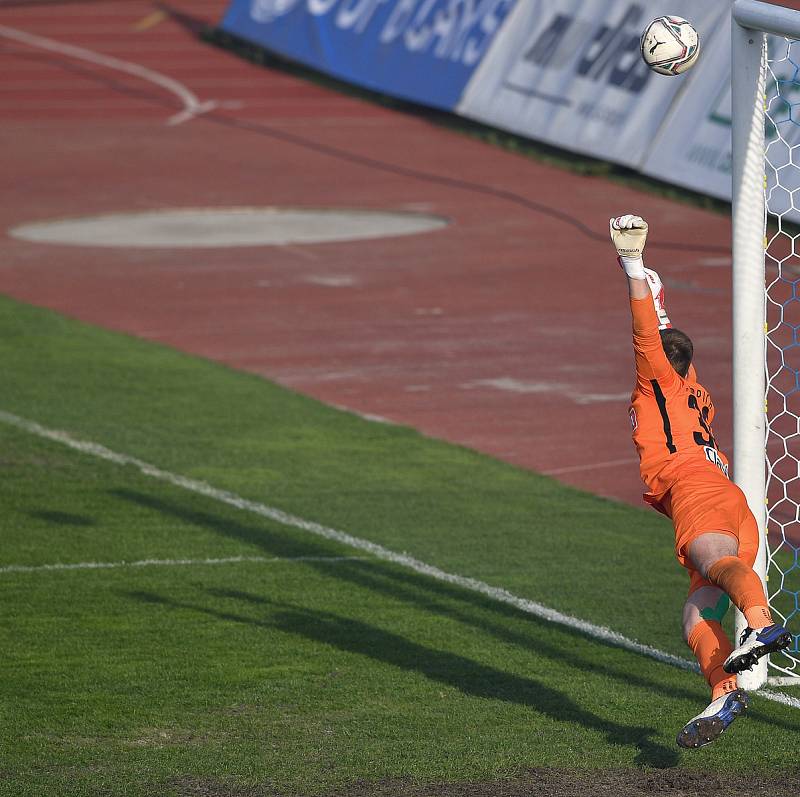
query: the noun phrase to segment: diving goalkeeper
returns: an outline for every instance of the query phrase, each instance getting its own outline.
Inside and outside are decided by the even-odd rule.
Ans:
[[[671,328],[663,306],[663,291],[658,274],[644,267],[642,257],[649,225],[639,216],[625,215],[610,220],[610,232],[628,283],[633,326],[636,378],[630,409],[633,437],[639,456],[641,476],[648,489],[643,500],[671,518],[675,529],[675,555],[690,577],[689,593],[683,611],[683,634],[712,690],[710,705],[682,728],[676,740],[681,747],[698,748],[714,740],[747,708],[748,695],[737,687],[736,674],[751,668],[761,656],[787,647],[792,639],[786,629],[773,622],[762,583],[752,567],[758,550],[758,526],[741,490],[728,479],[728,460],[718,448],[712,429],[715,408],[708,392],[698,381],[692,364],[693,348],[691,340],[681,331]],[[735,650],[720,624],[729,599],[744,613],[748,626]]]

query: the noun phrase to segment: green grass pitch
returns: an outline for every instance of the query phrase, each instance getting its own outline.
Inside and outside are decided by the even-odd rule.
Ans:
[[[244,788],[257,783],[287,794],[317,794],[361,780],[480,781],[508,778],[533,767],[598,770],[787,771],[795,767],[800,711],[756,699],[752,711],[712,747],[683,754],[673,742],[678,728],[708,701],[702,677],[608,645],[457,587],[449,586],[346,547],[147,477],[0,423],[0,488],[3,508],[0,595],[2,610],[0,793],[12,795],[170,795],[187,779]],[[0,303],[0,347],[4,369],[1,409],[252,499],[411,555],[440,568],[485,581],[686,658],[679,622],[687,578],[672,558],[670,525],[656,514],[593,497],[462,448],[427,439],[409,429],[371,423],[284,390],[261,379],[3,299]],[[10,571],[8,565],[154,560],[196,562],[96,569]],[[200,562],[254,556],[258,561]]]

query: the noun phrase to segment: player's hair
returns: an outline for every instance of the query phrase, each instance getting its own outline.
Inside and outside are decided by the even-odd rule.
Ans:
[[[690,365],[693,357],[693,345],[691,339],[683,332],[674,328],[669,328],[660,331],[662,346],[669,361],[677,373],[682,377],[686,377]]]

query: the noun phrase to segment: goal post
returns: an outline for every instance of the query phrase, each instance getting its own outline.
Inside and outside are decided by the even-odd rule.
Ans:
[[[754,0],[735,0],[732,13],[731,50],[733,318],[733,479],[741,487],[758,524],[760,545],[755,567],[765,585],[773,610],[793,632],[794,645],[770,667],[765,659],[739,679],[744,688],[756,689],[768,681],[773,671],[800,684],[798,648],[800,617],[792,618],[800,607],[800,573],[797,556],[800,551],[800,398],[792,395],[800,389],[800,347],[800,302],[800,239],[790,226],[800,221],[800,190],[795,200],[792,192],[800,186],[800,135],[797,153],[793,153],[792,137],[795,126],[800,134],[800,104],[794,115],[785,95],[787,83],[796,82],[800,96],[800,40],[795,53],[791,52],[793,43],[800,38],[800,12]],[[769,52],[767,33],[784,39],[785,56]],[[737,611],[736,636],[747,626],[743,616]]]

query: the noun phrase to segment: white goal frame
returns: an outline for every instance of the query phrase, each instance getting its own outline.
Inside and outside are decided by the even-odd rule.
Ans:
[[[766,285],[765,100],[767,58],[766,33],[800,40],[800,12],[754,0],[734,0],[732,11],[731,81],[732,117],[733,323],[733,458],[734,480],[744,492],[759,527],[759,552],[754,566],[766,587],[767,573],[767,494],[766,331]],[[741,687],[757,689],[768,681],[768,662],[763,658],[758,666],[739,676]],[[737,610],[736,627],[737,638],[747,623]],[[779,680],[800,684],[800,678]]]

